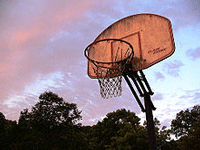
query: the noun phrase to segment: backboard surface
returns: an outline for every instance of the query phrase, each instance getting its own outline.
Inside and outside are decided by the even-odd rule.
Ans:
[[[133,66],[132,70],[135,71],[145,69],[168,57],[172,55],[175,50],[175,45],[173,37],[172,29],[170,20],[162,16],[157,15],[153,14],[138,14],[136,15],[129,16],[118,21],[114,23],[104,30],[94,41],[98,41],[103,39],[107,39],[111,38],[124,40],[130,43],[134,50],[134,58],[132,61]],[[92,63],[88,61],[88,76],[91,78],[98,78],[94,72],[93,67],[96,67]],[[98,52],[99,53],[105,54],[105,58],[112,60],[112,57],[109,58],[107,57],[112,55],[109,49],[106,53],[104,49],[99,49]],[[94,52],[90,51],[92,53],[88,52],[91,57]]]

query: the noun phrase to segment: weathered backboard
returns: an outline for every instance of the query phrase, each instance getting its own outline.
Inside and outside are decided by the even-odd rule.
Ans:
[[[103,39],[107,39],[111,38],[124,40],[130,43],[134,50],[134,58],[132,61],[133,66],[132,70],[135,71],[145,69],[168,57],[173,54],[175,49],[175,45],[173,37],[172,29],[170,20],[162,16],[157,15],[153,14],[138,14],[136,15],[129,16],[118,21],[114,23],[104,30],[94,41],[98,41]],[[91,78],[97,78],[92,67],[94,67],[90,61],[88,61],[88,76]],[[99,54],[101,50],[105,55],[105,58],[108,59],[108,56],[112,56],[110,49],[105,53],[105,49],[99,49]],[[90,56],[95,52],[88,52]],[[114,58],[110,58],[111,61]]]

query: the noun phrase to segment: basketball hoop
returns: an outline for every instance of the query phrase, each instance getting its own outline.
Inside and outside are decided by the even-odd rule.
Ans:
[[[131,61],[133,58],[134,53],[132,45],[126,41],[119,39],[105,39],[97,41],[96,41],[92,43],[85,49],[84,53],[87,59],[91,62],[91,66],[98,80],[100,87],[100,93],[103,99],[108,98],[113,96],[116,97],[121,95],[122,91],[121,83],[122,81],[122,75],[125,70],[127,70],[127,68],[131,68],[130,65],[131,65]],[[101,53],[97,53],[99,49],[101,49]],[[105,55],[109,55],[106,58]]]
[[[156,110],[152,102],[150,97],[153,93],[142,70],[147,68],[165,59],[173,54],[175,50],[175,45],[173,36],[171,23],[170,20],[162,16],[154,14],[148,14],[138,14],[129,16],[121,19],[112,24],[100,33],[96,38],[93,43],[88,46],[85,50],[84,53],[88,61],[88,66],[87,71],[89,77],[93,79],[98,79],[100,87],[100,93],[103,98],[116,97],[122,95],[122,86],[121,88],[122,76],[123,76],[127,83],[131,91],[139,105],[142,111],[146,113],[147,127],[148,131],[149,145],[149,149],[153,150],[157,149],[154,123],[153,122],[153,115],[152,110]],[[140,95],[140,97],[144,97],[144,107],[140,100],[137,93],[130,82],[129,77],[133,82],[137,90]],[[134,52],[132,46],[134,44]]]

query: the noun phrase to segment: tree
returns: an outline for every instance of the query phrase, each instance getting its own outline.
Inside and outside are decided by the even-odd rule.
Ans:
[[[8,146],[5,144],[6,132],[6,120],[4,114],[0,112],[0,147],[4,149],[5,148]]]
[[[198,150],[200,146],[200,107],[199,105],[195,105],[191,110],[187,109],[184,111],[180,111],[177,115],[175,120],[172,120],[172,124],[171,125],[173,133],[179,138],[177,142],[177,148],[181,150],[189,150],[187,149],[194,150]]]
[[[19,125],[19,132],[23,133],[20,138],[17,146],[29,149],[67,149],[71,148],[72,149],[78,145],[80,146],[81,144],[79,132],[81,125],[78,121],[80,121],[82,117],[81,116],[81,111],[78,110],[75,103],[69,103],[64,101],[63,98],[52,92],[45,92],[39,96],[39,102],[35,104],[32,108],[30,112],[28,112],[28,109],[25,109],[21,112],[18,125]]]
[[[102,122],[99,121],[98,123],[91,128],[91,131],[89,135],[90,139],[91,149],[103,150],[104,149],[136,149],[140,150],[148,149],[148,145],[147,130],[143,127],[139,125],[140,123],[140,118],[136,116],[134,112],[131,112],[124,109],[121,109],[107,114],[105,118],[104,118]]]
[[[1,111],[0,114],[0,133],[4,132],[5,130],[6,120],[4,115]]]
[[[160,126],[161,125],[159,120],[156,118],[154,118],[155,133],[156,137],[157,147],[158,149],[167,150],[177,150],[175,146],[174,141],[170,141],[171,139],[170,135],[172,131],[165,126],[164,125],[161,129]],[[144,124],[143,124],[146,129],[147,129],[147,123],[148,122],[144,121]]]
[[[172,120],[171,124],[171,128],[176,137],[187,136],[189,135],[189,130],[191,130],[191,129],[194,125],[194,124],[197,120],[198,116],[200,116],[200,107],[199,105],[195,105],[197,106],[194,106],[191,110],[187,109],[184,111],[183,110],[178,113],[177,112],[176,119],[174,120]]]
[[[31,117],[32,118],[30,118],[33,123],[40,124],[46,128],[50,129],[61,125],[62,124],[75,125],[81,118],[80,113],[81,115],[81,111],[78,110],[76,104],[74,103],[69,103],[64,101],[62,97],[60,97],[56,94],[52,92],[45,92],[39,96],[39,100],[41,100],[32,108],[32,112],[30,113]]]
[[[17,125],[16,121],[7,120],[3,114],[3,113],[0,112],[0,148],[4,150],[5,149],[9,149],[9,147],[12,143],[16,141],[16,136],[17,134],[16,129]]]
[[[193,127],[189,130],[189,134],[187,135],[182,136],[177,142],[178,146],[179,149],[182,150],[199,150],[200,144],[200,116],[199,116],[196,122],[195,122]]]
[[[32,127],[37,128],[40,130],[42,129],[46,130],[55,128],[62,125],[76,125],[77,122],[82,118],[80,114],[81,114],[81,111],[78,110],[76,104],[74,103],[69,103],[64,101],[62,97],[60,97],[56,94],[52,92],[45,92],[39,96],[39,102],[34,105],[36,106],[33,106],[31,112],[27,112],[29,111],[26,109],[24,109],[21,113],[19,120],[19,123],[24,120],[29,121],[27,122],[31,123]]]
[[[200,146],[200,115],[197,119],[197,120],[194,124],[194,125],[191,130],[191,136],[193,140],[191,141],[193,141],[193,145],[195,149],[198,149]]]

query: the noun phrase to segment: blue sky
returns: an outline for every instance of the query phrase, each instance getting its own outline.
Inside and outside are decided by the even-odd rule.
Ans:
[[[111,0],[72,0],[36,0],[32,1],[20,0],[1,0],[0,5],[0,11],[1,15],[0,22],[0,56],[1,60],[0,65],[0,88],[0,111],[3,112],[7,119],[17,120],[22,110],[26,108],[30,109],[38,100],[38,96],[42,93],[48,90],[55,92],[69,102],[74,102],[82,112],[83,119],[82,122],[85,125],[94,125],[108,113],[117,109],[125,108],[135,112],[140,117],[144,120],[145,116],[141,111],[125,82],[122,83],[123,92],[121,97],[103,100],[99,93],[99,86],[97,81],[87,76],[87,61],[83,54],[84,49],[107,27],[118,20],[127,16],[143,13],[151,13],[161,15],[171,20],[176,48],[174,54],[169,58],[145,70],[143,70],[155,94],[151,97],[156,109],[153,116],[159,119],[162,125],[169,126],[171,121],[179,111],[200,104],[200,66],[200,7],[200,2],[193,0],[170,0],[166,1],[154,0],[148,0],[144,1],[136,0],[125,0],[121,1]]]

